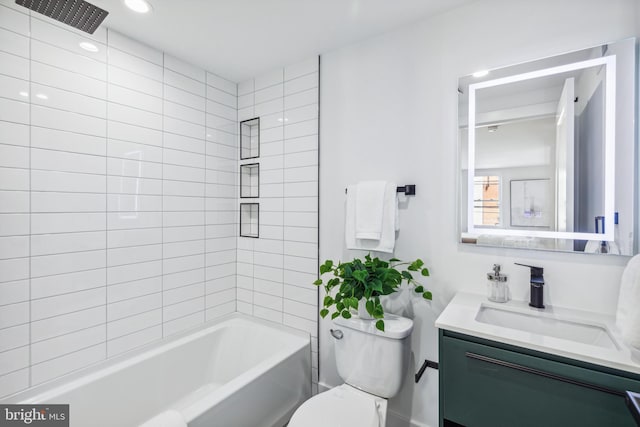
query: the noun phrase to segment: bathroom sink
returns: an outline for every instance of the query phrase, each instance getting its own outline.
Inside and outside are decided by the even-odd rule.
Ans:
[[[475,319],[479,322],[554,338],[558,338],[595,346],[613,349],[618,348],[608,330],[603,326],[559,318],[548,312],[526,311],[517,311],[499,308],[482,304],[479,309]]]

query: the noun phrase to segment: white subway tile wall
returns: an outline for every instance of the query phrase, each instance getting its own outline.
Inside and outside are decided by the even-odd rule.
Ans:
[[[317,330],[318,292],[312,283],[317,279],[318,269],[318,110],[319,58],[315,57],[308,60],[238,84],[238,121],[260,117],[260,158],[238,161],[242,164],[259,162],[260,166],[260,190],[258,199],[242,199],[243,202],[259,201],[260,205],[259,239],[239,237],[237,243],[237,305],[238,311],[303,330],[312,336],[313,390],[317,392],[318,363]]]
[[[236,243],[238,215],[237,85],[103,27],[91,35],[79,32],[15,5],[14,1],[0,0],[0,398],[236,310]],[[84,51],[78,44],[89,39],[98,52]],[[269,305],[284,310],[283,303]]]

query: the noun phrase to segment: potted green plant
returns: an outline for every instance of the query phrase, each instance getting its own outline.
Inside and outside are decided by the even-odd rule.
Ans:
[[[360,318],[366,313],[373,319],[377,319],[375,325],[377,329],[384,331],[384,310],[380,301],[380,296],[388,295],[398,291],[403,281],[414,287],[415,292],[421,294],[424,299],[431,300],[433,295],[413,278],[413,273],[418,273],[424,276],[429,276],[429,270],[424,267],[424,262],[419,259],[409,263],[393,258],[388,261],[372,258],[369,253],[363,260],[357,258],[348,262],[340,262],[336,265],[332,260],[326,260],[319,268],[321,278],[313,282],[317,286],[323,286],[326,292],[320,314],[324,319],[333,308],[331,319],[341,316],[348,319],[352,316],[351,310],[358,310],[360,305]],[[326,273],[334,276],[325,282],[322,278]]]

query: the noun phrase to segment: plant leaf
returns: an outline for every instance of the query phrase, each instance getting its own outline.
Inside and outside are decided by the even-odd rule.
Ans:
[[[378,318],[379,319],[384,317],[384,311],[381,304],[379,302],[377,303],[376,303],[372,314],[374,318]]]
[[[424,265],[424,262],[420,259],[416,259],[415,261],[410,264],[415,267],[420,268]]]
[[[331,270],[333,266],[333,261],[331,260],[326,260],[324,264],[320,265],[320,269],[319,270],[321,275],[331,271]]]
[[[320,310],[320,316],[323,318],[327,317],[326,316],[329,312],[329,310],[325,308],[325,309]]]
[[[407,271],[402,271],[401,274],[404,279],[409,280],[413,279],[412,275]]]
[[[374,308],[374,303],[372,300],[368,300],[365,305],[366,307],[366,309],[369,314],[369,315],[373,316]]]
[[[424,264],[424,263],[421,259],[417,259],[408,266],[407,269],[413,271],[419,271],[419,270]]]
[[[344,310],[346,301],[346,299],[340,302],[336,303],[336,310],[340,311]]]
[[[384,332],[385,329],[383,328],[385,327],[384,322],[383,320],[378,320],[375,325],[377,329]]]
[[[424,292],[424,287],[422,286],[417,286],[415,289],[416,294],[417,293],[421,293]]]
[[[423,293],[423,298],[428,300],[432,300],[432,293],[429,291],[427,291]]]
[[[391,262],[401,262],[401,260],[396,258],[392,258],[388,261]]]
[[[318,279],[312,283],[317,286],[322,285],[323,281],[321,279]]]
[[[382,292],[383,290],[383,284],[381,280],[377,279],[371,282],[371,289],[378,292]]]
[[[347,278],[352,276],[353,270],[350,264],[344,264],[344,278]]]
[[[342,317],[346,319],[350,319],[352,317],[350,312],[347,310],[343,310],[341,313]]]
[[[422,276],[429,276],[430,274],[428,269],[427,268],[423,268],[421,271]]]
[[[340,315],[340,312],[334,312],[331,317],[332,320],[336,318]]]
[[[368,272],[365,270],[358,270],[353,272],[353,277],[357,280],[362,283],[364,283],[366,278],[368,277]]]
[[[323,304],[326,307],[331,305],[335,302],[334,301],[332,297],[327,295],[324,299]]]

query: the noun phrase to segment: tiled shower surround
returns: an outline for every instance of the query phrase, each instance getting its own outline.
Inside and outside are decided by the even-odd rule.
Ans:
[[[282,154],[279,185],[283,187],[279,245],[265,248],[275,242],[268,234],[252,241],[261,253],[281,260],[266,264],[283,272],[270,278],[281,287],[264,293],[281,301],[279,306],[270,299],[254,298],[254,305],[237,304],[236,271],[246,252],[236,250],[246,239],[238,239],[238,85],[102,27],[92,35],[81,33],[21,8],[8,0],[0,0],[0,397],[33,386],[237,310],[265,317],[258,307],[281,310],[278,321],[316,334],[315,319],[309,318],[317,303],[315,291],[309,287],[317,267],[317,236],[311,242],[316,249],[295,252],[307,264],[291,264],[287,254],[295,240],[287,235],[287,213],[311,208],[317,235],[317,190],[307,196],[316,200],[290,206],[286,202],[286,154]],[[317,183],[317,139],[312,181]],[[82,50],[80,42],[90,42],[98,51]],[[261,227],[274,220],[266,210]],[[280,144],[287,148],[286,127]],[[261,163],[269,158],[267,144]],[[308,62],[290,70],[306,69]],[[317,121],[317,73],[315,91]]]
[[[240,164],[259,163],[260,198],[239,199],[243,203],[259,201],[259,238],[242,237],[238,238],[237,263],[237,309],[241,312],[301,329],[312,335],[312,356],[314,392],[317,391],[318,358],[317,323],[317,291],[312,284],[317,278],[318,264],[318,112],[319,58],[315,57],[294,66],[279,69],[238,85],[238,121],[260,117],[260,155],[258,159],[240,160]]]

